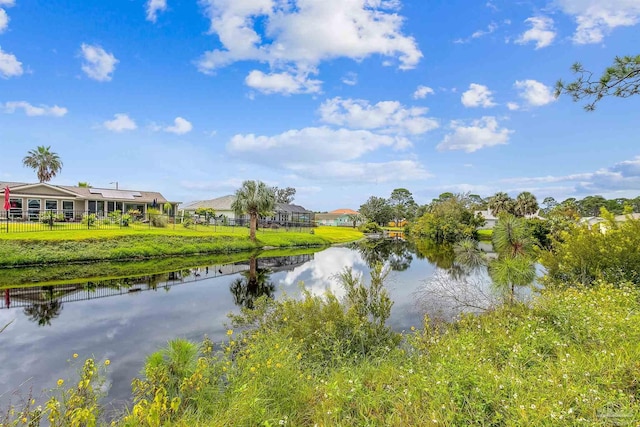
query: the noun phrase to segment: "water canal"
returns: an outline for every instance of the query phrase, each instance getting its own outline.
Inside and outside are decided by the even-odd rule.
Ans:
[[[122,407],[130,397],[132,378],[139,374],[146,356],[166,345],[169,340],[179,337],[200,341],[206,335],[215,341],[224,340],[228,313],[239,311],[241,306],[251,307],[256,298],[261,295],[278,298],[284,293],[292,297],[300,296],[301,285],[317,294],[330,290],[340,296],[343,291],[333,276],[347,266],[367,278],[370,266],[377,261],[385,262],[392,270],[386,284],[394,303],[389,324],[398,331],[421,325],[424,314],[448,319],[471,306],[482,306],[490,296],[486,272],[480,271],[470,272],[455,266],[450,249],[411,244],[398,238],[390,240],[372,240],[356,245],[298,252],[265,252],[256,256],[240,255],[222,257],[180,258],[140,263],[107,263],[59,267],[3,270],[0,280],[0,290],[3,296],[0,306],[0,327],[9,324],[0,335],[0,405],[5,408],[9,400],[15,401],[33,391],[35,397],[43,398],[40,391],[53,388],[59,378],[73,379],[82,361],[88,357],[111,361],[107,376],[108,400],[114,407]],[[74,352],[80,355],[76,361],[72,357]]]

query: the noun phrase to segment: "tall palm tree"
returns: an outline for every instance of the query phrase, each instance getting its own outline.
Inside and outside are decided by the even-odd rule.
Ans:
[[[36,170],[39,182],[48,182],[61,171],[63,164],[58,154],[50,151],[50,146],[47,147],[43,146],[39,146],[34,150],[30,150],[23,160],[23,164],[25,167],[29,167]]]
[[[275,195],[273,189],[260,181],[255,181],[249,180],[243,182],[242,187],[235,192],[235,199],[231,207],[237,215],[249,214],[250,220],[250,240],[256,241],[256,232],[259,215],[265,215],[274,209],[275,205]]]
[[[523,217],[525,216],[534,214],[538,211],[539,207],[536,197],[531,193],[526,191],[519,194],[516,199],[515,204],[515,213],[519,216]]]
[[[514,209],[514,201],[507,193],[503,192],[499,192],[492,196],[489,200],[489,208],[494,216],[497,216],[502,213],[513,213]]]

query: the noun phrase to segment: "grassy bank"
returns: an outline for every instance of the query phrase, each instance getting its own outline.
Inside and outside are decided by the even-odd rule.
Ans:
[[[0,275],[0,289],[7,287],[13,288],[20,287],[75,284],[125,278],[140,277],[208,266],[229,264],[248,260],[256,252],[234,252],[226,254],[215,254],[191,256],[164,257],[132,262],[120,261],[102,261],[69,265],[65,264],[58,264],[34,267],[12,268],[4,269]],[[283,256],[291,256],[314,253],[323,249],[321,246],[311,248],[290,248],[261,251],[256,258]]]
[[[226,254],[243,251],[252,251],[265,247],[277,248],[323,246],[335,243],[354,241],[363,236],[358,230],[333,227],[320,227],[315,229],[313,235],[309,231],[301,232],[288,232],[269,230],[258,232],[258,242],[250,242],[247,229],[215,230],[211,228],[197,231],[188,229],[153,229],[83,230],[9,234],[0,235],[0,267],[9,267],[33,265],[111,260],[124,261],[169,256],[205,254]]]
[[[640,417],[638,378],[640,374],[640,293],[634,289],[603,285],[593,288],[546,291],[532,306],[506,306],[481,316],[468,316],[451,325],[429,324],[400,336],[371,321],[363,321],[362,305],[344,306],[334,298],[323,299],[309,295],[303,301],[285,300],[258,307],[258,311],[236,320],[254,326],[241,332],[230,330],[223,345],[206,341],[200,345],[178,340],[170,343],[167,349],[149,356],[144,372],[145,379],[133,381],[135,405],[130,412],[113,421],[116,426],[229,426],[314,426],[523,425],[633,425]],[[65,395],[50,402],[41,415],[34,408],[18,414],[29,420],[40,415],[50,416],[60,426],[79,412],[88,425],[100,414],[93,393],[97,369],[90,361],[77,388],[70,388]]]

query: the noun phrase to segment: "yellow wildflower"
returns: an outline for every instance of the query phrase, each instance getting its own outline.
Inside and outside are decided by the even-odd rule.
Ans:
[[[104,364],[106,365],[104,366],[109,366],[110,364],[111,363],[109,359],[107,359],[108,360],[105,360]]]
[[[74,360],[76,358],[78,358],[78,354],[76,353],[74,353],[73,356]]]
[[[57,383],[58,387],[62,386],[64,382],[64,380],[62,379],[58,379]]]
[[[228,331],[227,329],[227,335],[230,336],[233,334],[233,330],[229,329]]]

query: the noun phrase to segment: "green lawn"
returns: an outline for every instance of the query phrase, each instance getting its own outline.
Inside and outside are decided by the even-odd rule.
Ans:
[[[243,251],[252,251],[265,247],[279,248],[320,246],[359,240],[364,235],[355,229],[348,229],[333,227],[322,227],[294,232],[288,232],[281,230],[260,230],[257,235],[258,242],[250,242],[247,228],[217,227],[200,227],[196,230],[182,227],[170,228],[152,228],[135,226],[120,229],[106,230],[76,230],[11,233],[0,234],[0,267],[110,260],[123,261],[168,256],[206,254],[222,254]]]
[[[491,229],[487,229],[483,230],[478,230],[477,233],[480,240],[491,240],[493,234],[493,230]]]

